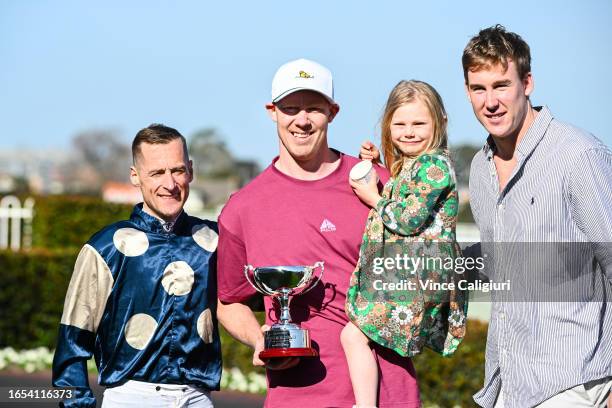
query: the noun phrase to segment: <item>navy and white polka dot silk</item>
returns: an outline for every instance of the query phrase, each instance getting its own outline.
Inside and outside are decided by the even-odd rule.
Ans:
[[[135,380],[155,383],[188,384],[211,390],[219,389],[221,370],[220,344],[216,318],[216,250],[218,239],[216,223],[181,214],[169,230],[157,219],[149,215],[138,204],[129,219],[110,225],[94,235],[82,249],[77,259],[66,298],[60,328],[58,344],[53,363],[53,385],[76,387],[78,398],[65,405],[95,406],[95,402],[87,381],[86,361],[94,354],[99,370],[100,385],[113,386],[129,380]]]

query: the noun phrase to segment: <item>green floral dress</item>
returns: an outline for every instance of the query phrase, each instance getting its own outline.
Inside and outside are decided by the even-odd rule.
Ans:
[[[426,346],[445,356],[453,354],[466,333],[467,293],[457,288],[457,281],[462,277],[454,270],[455,260],[461,255],[456,239],[455,230],[458,207],[458,197],[454,172],[450,160],[441,152],[420,155],[417,159],[406,159],[398,176],[389,180],[384,187],[381,200],[369,213],[361,246],[359,262],[351,277],[346,304],[346,312],[350,320],[364,332],[371,340],[404,356],[412,356],[419,353]]]

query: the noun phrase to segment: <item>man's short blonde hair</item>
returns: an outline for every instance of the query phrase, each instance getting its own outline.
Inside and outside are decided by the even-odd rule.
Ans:
[[[508,31],[500,24],[481,30],[477,35],[471,38],[464,50],[462,60],[465,81],[468,85],[468,71],[474,72],[500,64],[507,70],[508,66],[508,60],[512,60],[515,64],[520,78],[524,79],[527,74],[531,72],[531,62],[530,49],[528,45],[518,34]]]

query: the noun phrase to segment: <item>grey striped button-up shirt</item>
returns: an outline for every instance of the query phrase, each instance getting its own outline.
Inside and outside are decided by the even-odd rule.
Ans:
[[[584,131],[554,119],[547,108],[543,106],[515,151],[518,163],[505,188],[500,191],[493,155],[494,144],[490,137],[482,150],[478,152],[472,161],[470,179],[470,204],[484,244],[506,242],[536,244],[546,242],[579,243],[596,246],[586,272],[599,286],[599,297],[569,302],[548,301],[508,302],[493,300],[492,311],[487,340],[484,388],[473,397],[483,407],[493,407],[499,392],[503,392],[505,406],[522,408],[534,406],[564,390],[589,381],[612,376],[612,219],[612,153],[601,141]],[[484,270],[491,280],[497,281],[546,273],[535,268],[525,272],[515,267],[520,264],[520,256],[504,260],[504,267]]]

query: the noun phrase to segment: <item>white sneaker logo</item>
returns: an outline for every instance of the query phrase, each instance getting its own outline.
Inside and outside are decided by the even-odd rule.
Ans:
[[[336,227],[332,222],[327,219],[324,219],[320,227],[320,231],[321,233],[326,232],[332,232],[336,231]]]

